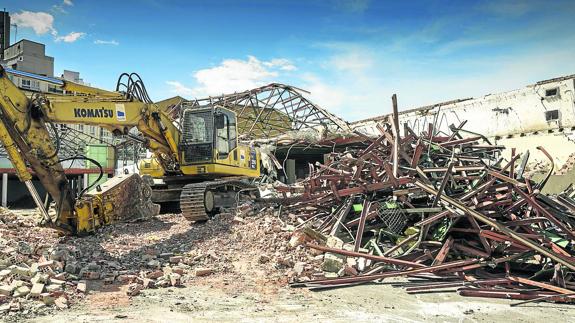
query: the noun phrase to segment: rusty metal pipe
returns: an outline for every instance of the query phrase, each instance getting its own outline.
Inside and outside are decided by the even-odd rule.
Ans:
[[[378,274],[350,277],[318,280],[310,281],[309,284],[332,285],[337,285],[351,283],[366,282],[393,277],[405,276],[422,273],[428,273],[440,271],[452,268],[460,268],[460,267],[477,263],[480,260],[474,259],[470,260],[461,260],[423,268],[414,269],[402,271],[395,271]]]
[[[395,265],[410,267],[425,268],[428,266],[408,261],[386,257],[367,254],[328,247],[310,243],[305,244],[309,247],[317,250],[339,254],[352,257],[361,257],[379,262],[383,262]]]

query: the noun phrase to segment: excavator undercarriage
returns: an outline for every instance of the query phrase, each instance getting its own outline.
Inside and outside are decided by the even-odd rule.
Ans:
[[[182,189],[180,197],[180,208],[183,216],[190,221],[204,221],[209,219],[209,218],[223,209],[235,207],[242,199],[247,198],[255,199],[260,197],[259,191],[257,187],[244,181],[238,180],[224,180],[219,180],[195,183],[185,185]]]

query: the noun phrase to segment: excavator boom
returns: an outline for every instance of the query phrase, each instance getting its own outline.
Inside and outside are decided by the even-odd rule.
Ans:
[[[128,219],[148,217],[159,213],[159,206],[151,202],[152,191],[148,185],[152,180],[143,181],[138,174],[123,174],[94,189],[76,194],[71,188],[58,155],[60,143],[57,135],[52,139],[48,127],[58,134],[55,124],[75,124],[94,125],[107,129],[115,135],[133,135],[130,130],[137,129],[146,148],[153,152],[158,170],[152,173],[162,176],[164,186],[154,188],[156,193],[162,190],[170,201],[178,201],[184,217],[191,221],[202,221],[224,208],[235,205],[237,195],[256,191],[243,179],[258,177],[260,173],[260,154],[255,147],[238,145],[237,120],[236,112],[220,107],[199,108],[191,106],[183,108],[178,122],[174,122],[164,107],[151,101],[143,83],[137,74],[122,74],[117,82],[116,91],[108,91],[65,81],[58,81],[62,90],[76,95],[33,94],[29,97],[12,83],[5,69],[0,66],[0,140],[4,146],[20,180],[25,183],[42,214],[44,223],[62,231],[74,234],[88,233],[105,224]],[[50,214],[46,211],[32,183],[32,171],[52,197],[56,206],[56,212]],[[89,159],[84,156],[75,156],[71,159]]]
[[[41,212],[43,224],[71,234],[82,234],[91,232],[101,225],[124,219],[128,213],[133,219],[155,215],[159,212],[159,206],[152,204],[150,199],[151,191],[137,174],[120,176],[89,192],[81,192],[78,196],[71,188],[58,155],[58,138],[54,142],[47,127],[54,127],[54,123],[68,122],[65,117],[54,115],[62,109],[54,109],[54,105],[41,95],[37,95],[30,99],[12,83],[4,69],[0,66],[0,140],[5,148],[20,180],[25,183],[31,195]],[[32,173],[37,177],[56,204],[56,211],[50,214],[45,208],[32,182]],[[77,91],[90,89],[87,87],[74,87]],[[74,109],[70,109],[70,115],[78,114]],[[83,156],[76,156],[75,159],[88,159]],[[102,109],[102,105],[90,104]],[[135,212],[124,212],[127,208]],[[105,98],[100,102],[107,102]],[[130,125],[126,117],[126,124]],[[94,125],[99,121],[94,120]]]

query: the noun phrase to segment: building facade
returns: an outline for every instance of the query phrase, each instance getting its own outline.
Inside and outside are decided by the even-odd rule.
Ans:
[[[54,58],[50,56],[45,55],[45,45],[43,44],[24,39],[8,47],[3,52],[3,57],[2,64],[10,69],[37,74],[43,76],[50,77],[54,77]]]
[[[55,78],[43,76],[27,72],[19,71],[20,70],[7,69],[7,74],[10,80],[17,86],[23,90],[33,92],[38,92],[52,94],[64,94],[63,90],[60,88],[61,80]]]
[[[63,80],[73,82],[75,83],[89,86],[90,84],[84,82],[82,78],[80,77],[80,73],[75,71],[65,70],[64,69],[63,73],[60,78]]]

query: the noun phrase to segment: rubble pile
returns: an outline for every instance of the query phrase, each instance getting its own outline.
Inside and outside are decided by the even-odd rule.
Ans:
[[[165,214],[146,221],[130,223],[118,223],[104,227],[94,234],[82,237],[66,236],[61,237],[52,229],[38,227],[33,216],[17,215],[6,209],[0,210],[0,315],[42,315],[55,308],[64,309],[94,293],[121,289],[129,297],[139,295],[145,289],[204,284],[224,284],[233,292],[250,289],[261,291],[284,287],[291,280],[310,280],[311,274],[321,269],[321,259],[315,258],[302,246],[291,249],[288,244],[294,228],[277,217],[276,211],[269,208],[262,210],[255,217],[251,207],[246,205],[243,209],[248,213],[241,217],[231,213],[223,213],[204,224],[191,224],[179,214]]]
[[[459,295],[532,300],[539,299],[568,302],[575,291],[575,252],[573,248],[575,237],[575,203],[571,193],[554,198],[539,194],[547,179],[537,184],[524,176],[528,155],[513,154],[509,162],[500,157],[504,147],[491,144],[484,136],[463,132],[463,123],[458,127],[452,126],[450,134],[436,133],[432,125],[419,136],[405,125],[402,136],[393,117],[378,126],[381,136],[376,139],[365,137],[366,148],[330,154],[327,163],[310,166],[310,175],[296,185],[275,187],[284,195],[283,212],[294,216],[298,229],[292,237],[292,245],[305,245],[316,252],[323,252],[323,278],[293,285],[314,288],[353,285],[399,276],[408,276],[412,280],[404,285],[409,293],[439,291],[456,287]],[[539,147],[542,152],[552,159],[543,148]]]
[[[60,308],[67,308],[69,300],[81,297],[79,291],[84,283],[79,277],[70,277],[64,270],[64,264],[53,257],[53,245],[59,240],[54,230],[36,227],[36,221],[30,217],[25,218],[19,217],[6,209],[0,208],[0,314],[19,312],[25,313],[40,311],[47,305],[54,305]]]
[[[120,223],[102,228],[97,234],[85,237],[67,237],[61,240],[58,249],[82,255],[71,262],[78,274],[112,284],[129,284],[127,292],[130,296],[138,295],[143,289],[173,287],[202,283],[201,278],[230,281],[238,288],[245,288],[255,280],[264,280],[266,284],[285,285],[291,277],[304,279],[305,275],[319,269],[322,261],[316,260],[316,267],[312,266],[313,259],[303,247],[288,251],[287,245],[291,236],[292,229],[275,216],[272,210],[258,212],[258,216],[239,217],[231,213],[222,213],[206,223],[200,224],[192,224],[186,221],[178,214],[167,214],[139,223]]]
[[[182,220],[181,215],[166,215],[161,219],[152,219],[148,221],[135,223],[120,223],[103,228],[96,234],[84,237],[59,236],[53,229],[39,228],[33,216],[19,216],[6,209],[2,209],[0,215],[0,314],[39,314],[47,306],[63,309],[77,302],[91,291],[105,290],[104,285],[128,285],[126,293],[130,296],[136,296],[142,289],[151,288],[181,286],[193,277],[206,276],[218,271],[225,271],[226,263],[212,251],[204,252],[191,246],[203,237],[214,235],[227,224],[213,221],[208,225],[191,230],[190,224]]]
[[[85,237],[63,237],[56,248],[68,259],[66,267],[68,272],[88,280],[96,280],[108,284],[129,284],[127,292],[128,296],[136,296],[144,289],[182,286],[194,277],[209,275],[216,271],[226,271],[226,262],[217,262],[218,258],[213,251],[202,253],[196,245],[202,237],[214,235],[223,230],[224,223],[213,221],[208,225],[192,229],[189,223],[179,215],[167,214],[143,222],[127,223],[119,223],[104,227],[95,234]]]
[[[248,262],[247,272],[257,275],[259,280],[270,286],[284,287],[288,283],[295,280],[302,281],[310,281],[313,275],[321,270],[323,256],[317,257],[317,253],[310,252],[304,246],[293,243],[292,238],[295,227],[289,224],[290,219],[285,219],[278,210],[269,208],[259,209],[255,207],[258,212],[245,214],[240,209],[237,213],[243,216],[234,217],[231,237],[222,235],[213,240],[213,244],[219,246],[228,246],[226,252],[236,256],[238,262]],[[246,271],[236,271],[239,280],[243,280],[249,284],[251,277],[246,277]]]

